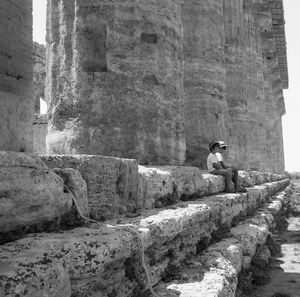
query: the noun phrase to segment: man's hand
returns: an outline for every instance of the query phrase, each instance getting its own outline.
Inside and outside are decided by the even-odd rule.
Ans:
[[[218,162],[219,163],[213,163],[212,166],[216,169],[222,169],[222,165]]]

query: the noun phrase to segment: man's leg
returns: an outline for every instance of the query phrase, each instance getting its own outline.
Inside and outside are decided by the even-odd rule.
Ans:
[[[232,180],[234,184],[234,186],[236,191],[239,191],[240,189],[238,178],[238,171],[236,167],[231,167],[232,171]]]
[[[225,192],[229,193],[232,192],[231,187],[232,172],[231,168],[226,168],[228,169],[217,169],[211,172],[212,174],[216,175],[220,175],[225,177]]]

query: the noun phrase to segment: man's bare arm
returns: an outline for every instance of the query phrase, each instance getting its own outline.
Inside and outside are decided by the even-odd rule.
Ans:
[[[230,166],[228,166],[223,162],[225,161],[220,161],[222,168],[225,169],[230,168]]]
[[[213,163],[212,166],[216,169],[222,169],[222,165],[218,162],[219,163]]]

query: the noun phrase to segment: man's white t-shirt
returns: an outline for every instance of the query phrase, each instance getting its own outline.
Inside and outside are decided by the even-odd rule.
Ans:
[[[214,170],[216,169],[213,167],[213,163],[219,163],[219,160],[218,160],[216,155],[212,153],[211,152],[208,156],[207,160],[207,164],[208,172],[210,172]]]
[[[216,154],[215,152],[215,155],[217,158],[219,162],[223,162],[223,158],[221,153],[217,152]]]

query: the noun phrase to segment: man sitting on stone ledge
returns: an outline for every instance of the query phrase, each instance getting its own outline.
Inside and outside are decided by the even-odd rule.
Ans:
[[[207,166],[209,173],[216,175],[219,175],[224,176],[225,180],[225,192],[228,193],[232,193],[244,191],[244,189],[240,188],[238,181],[238,173],[236,169],[234,173],[232,167],[228,167],[224,164],[223,159],[221,153],[222,150],[220,146],[220,142],[218,141],[214,141],[209,144],[210,154],[208,155],[207,162]],[[217,154],[221,155],[222,160],[221,163],[218,159]],[[232,188],[231,183],[234,182],[234,189]],[[223,144],[225,144],[224,141]]]
[[[235,191],[238,192],[246,192],[246,191],[243,187],[239,185],[238,176],[238,170],[236,167],[227,165],[225,164],[222,153],[226,150],[227,146],[224,141],[217,141],[217,142],[219,145],[220,150],[217,152],[215,154],[223,169],[227,169],[231,168],[232,170],[232,180],[235,186]]]

